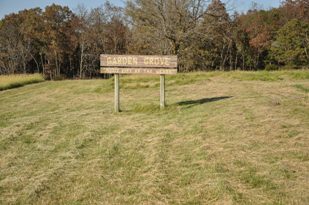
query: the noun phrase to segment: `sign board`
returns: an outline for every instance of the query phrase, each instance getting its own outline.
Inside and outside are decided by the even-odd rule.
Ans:
[[[167,55],[160,56],[152,55],[102,55],[100,56],[101,66],[104,67],[128,67],[149,68],[176,68],[177,66],[177,56]]]
[[[107,73],[130,74],[169,74],[169,75],[177,73],[177,56],[167,55],[160,56],[156,55],[101,55],[100,57],[101,73]]]
[[[109,55],[102,54],[100,57],[100,67],[101,65],[100,73],[115,74],[115,111],[118,112],[120,111],[119,88],[119,74],[156,74],[160,75],[160,104],[161,108],[165,107],[165,75],[177,74],[177,56],[173,55]]]

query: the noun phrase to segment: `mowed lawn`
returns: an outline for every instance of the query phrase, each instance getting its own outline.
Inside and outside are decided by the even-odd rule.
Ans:
[[[182,74],[167,77],[167,108],[161,112],[159,108],[159,76],[121,76],[121,107],[123,112],[117,114],[113,113],[113,79],[103,80],[85,80],[49,81],[0,92],[0,204],[309,204],[309,71],[304,71],[286,72],[229,72]]]

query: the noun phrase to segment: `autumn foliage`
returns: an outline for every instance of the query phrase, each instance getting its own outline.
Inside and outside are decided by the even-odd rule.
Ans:
[[[127,2],[124,8],[118,7],[107,2],[103,6],[89,10],[80,5],[74,12],[67,7],[53,4],[44,9],[36,8],[25,10],[5,16],[0,22],[0,74],[43,72],[45,77],[50,79],[61,78],[86,78],[98,76],[100,54],[174,54],[179,56],[179,70],[185,72],[189,71],[228,70],[257,70],[275,67],[307,68],[309,64],[309,5],[307,0],[285,0],[280,7],[269,10],[262,10],[254,7],[244,14],[233,13],[227,9],[227,5],[218,0],[181,0],[177,1],[171,0],[162,1],[158,0],[133,0]]]

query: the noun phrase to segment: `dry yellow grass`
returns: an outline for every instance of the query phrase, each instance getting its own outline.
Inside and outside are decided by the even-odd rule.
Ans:
[[[121,104],[123,113],[113,114],[113,80],[70,81],[50,82],[0,92],[0,204],[309,204],[309,97],[304,88],[309,88],[309,78],[305,77],[308,72],[282,73],[217,73],[181,74],[167,78],[167,110],[159,111],[159,99],[158,77],[121,77]]]
[[[17,75],[0,75],[0,91],[3,90],[14,88],[21,87],[28,84],[36,83],[44,81],[44,78],[39,74],[19,74]]]

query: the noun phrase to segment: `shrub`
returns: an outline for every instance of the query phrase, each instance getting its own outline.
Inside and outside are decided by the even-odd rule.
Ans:
[[[274,71],[279,69],[279,67],[277,65],[273,64],[268,64],[267,66],[266,64],[265,70],[268,71]]]
[[[55,81],[60,81],[65,79],[66,77],[63,75],[57,75],[52,79]]]
[[[294,65],[285,65],[280,68],[282,70],[292,70],[301,69],[301,67]]]

